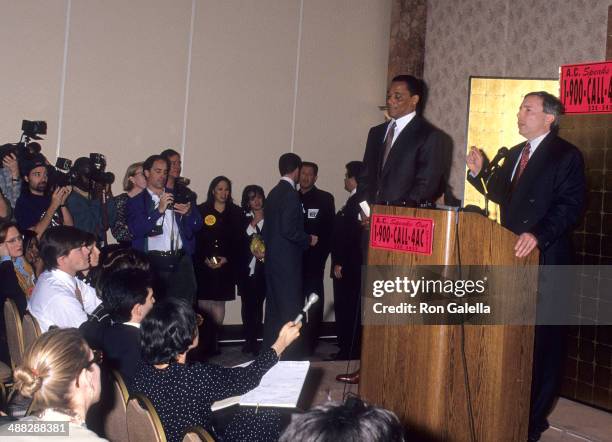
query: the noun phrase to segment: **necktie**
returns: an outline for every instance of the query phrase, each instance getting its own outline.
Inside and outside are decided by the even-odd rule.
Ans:
[[[75,296],[76,298],[83,307],[84,305],[81,292],[79,287],[77,283],[75,286]],[[76,284],[76,281],[75,282]]]
[[[529,142],[527,142],[522,151],[519,163],[512,182],[514,188],[516,185],[522,174],[529,160],[531,146]]]
[[[395,121],[393,121],[387,133],[387,136],[385,140],[385,148],[381,165],[381,170],[383,169],[387,159],[390,151],[392,147],[395,129],[396,125]]]

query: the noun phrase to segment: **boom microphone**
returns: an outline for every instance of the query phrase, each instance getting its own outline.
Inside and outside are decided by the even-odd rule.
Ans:
[[[303,318],[311,307],[314,304],[319,300],[319,296],[315,293],[311,293],[301,313],[297,315],[297,316],[293,322],[296,325],[301,322]]]

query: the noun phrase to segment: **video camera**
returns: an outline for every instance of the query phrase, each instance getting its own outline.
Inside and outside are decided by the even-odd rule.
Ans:
[[[76,184],[78,180],[78,174],[72,167],[72,161],[65,158],[58,157],[56,162],[55,167],[48,166],[48,186],[50,189],[54,189],[58,187],[70,186]]]
[[[30,143],[30,139],[38,140],[42,139],[37,135],[45,135],[47,132],[47,123],[44,121],[36,121],[22,120],[22,134],[19,143],[8,143],[0,146],[0,168],[3,168],[3,161],[5,157],[13,154],[20,161],[31,158],[35,155],[40,153],[42,147],[37,143]]]
[[[107,163],[104,155],[100,153],[90,153],[89,157],[90,167],[88,178],[92,181],[104,185],[108,185],[113,183],[115,179],[115,175],[110,172],[106,172]]]
[[[190,202],[195,203],[197,199],[197,194],[188,187],[190,183],[190,179],[184,177],[180,177],[175,180],[174,195],[174,203],[183,204]]]

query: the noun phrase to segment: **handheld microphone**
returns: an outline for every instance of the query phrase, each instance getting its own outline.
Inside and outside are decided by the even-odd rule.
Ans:
[[[498,167],[499,167],[499,162],[506,157],[509,151],[508,147],[502,146],[498,151],[496,155],[486,168],[485,171],[485,175],[487,175],[494,169]]]
[[[319,296],[315,293],[311,293],[301,313],[297,315],[297,316],[293,322],[295,324],[297,324],[301,322],[304,316],[308,311],[311,307],[314,304],[319,300]]]

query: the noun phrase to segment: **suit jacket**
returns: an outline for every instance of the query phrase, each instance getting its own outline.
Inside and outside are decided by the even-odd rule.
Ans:
[[[586,185],[583,157],[579,150],[573,145],[551,132],[544,139],[531,156],[524,171],[513,190],[511,184],[512,173],[526,141],[511,148],[502,166],[492,172],[489,177],[484,175],[484,168],[479,176],[473,177],[468,172],[468,181],[484,194],[484,190],[481,180],[489,178],[488,186],[489,198],[500,205],[501,224],[518,235],[528,232],[536,236],[541,253],[540,260],[541,264],[554,265],[572,264],[573,258],[573,250],[571,242],[571,233],[581,216],[584,209]]]
[[[315,185],[314,187],[305,194],[299,193],[304,213],[304,229],[307,234],[318,235],[318,242],[314,247],[310,247],[304,252],[303,261],[304,275],[314,276],[322,279],[326,261],[331,249],[331,241],[335,209],[333,196],[328,192],[318,189]]]
[[[140,339],[141,333],[139,328],[121,323],[116,323],[105,329],[102,349],[105,356],[105,360],[111,368],[119,371],[125,382],[129,385],[136,373],[137,366],[141,358],[141,350]]]
[[[303,213],[298,193],[286,180],[281,180],[271,191],[266,199],[265,210],[265,221],[263,231],[264,242],[266,246],[265,257],[265,265],[266,274],[273,273],[278,276],[282,276],[285,283],[290,285],[301,281],[302,257],[303,251],[309,247],[309,236],[304,232]]]
[[[155,226],[158,220],[162,215],[155,207],[149,192],[145,189],[139,194],[133,198],[129,198],[126,204],[128,228],[133,237],[132,243],[132,247],[141,251],[145,251],[146,240],[148,235]],[[195,251],[195,233],[202,228],[202,218],[196,207],[192,205],[191,212],[187,215],[180,215],[175,213],[175,219],[179,228],[179,232],[185,251],[191,256]]]
[[[444,191],[445,160],[442,133],[436,128],[420,116],[416,115],[401,132],[393,144],[383,169],[380,170],[385,147],[384,140],[389,122],[371,128],[369,132],[363,161],[365,165],[364,175],[360,180],[360,186],[366,193],[368,201],[372,203],[385,203],[393,205],[414,205],[426,202],[434,202]]]
[[[333,278],[333,266],[338,265],[342,266],[343,277],[345,276],[350,277],[359,274],[362,263],[362,249],[361,245],[363,229],[358,217],[360,211],[359,202],[362,201],[362,195],[355,193],[349,197],[345,206],[338,211],[334,220],[334,225],[331,256],[332,254],[332,265],[331,272]],[[360,284],[360,280],[356,282]]]

